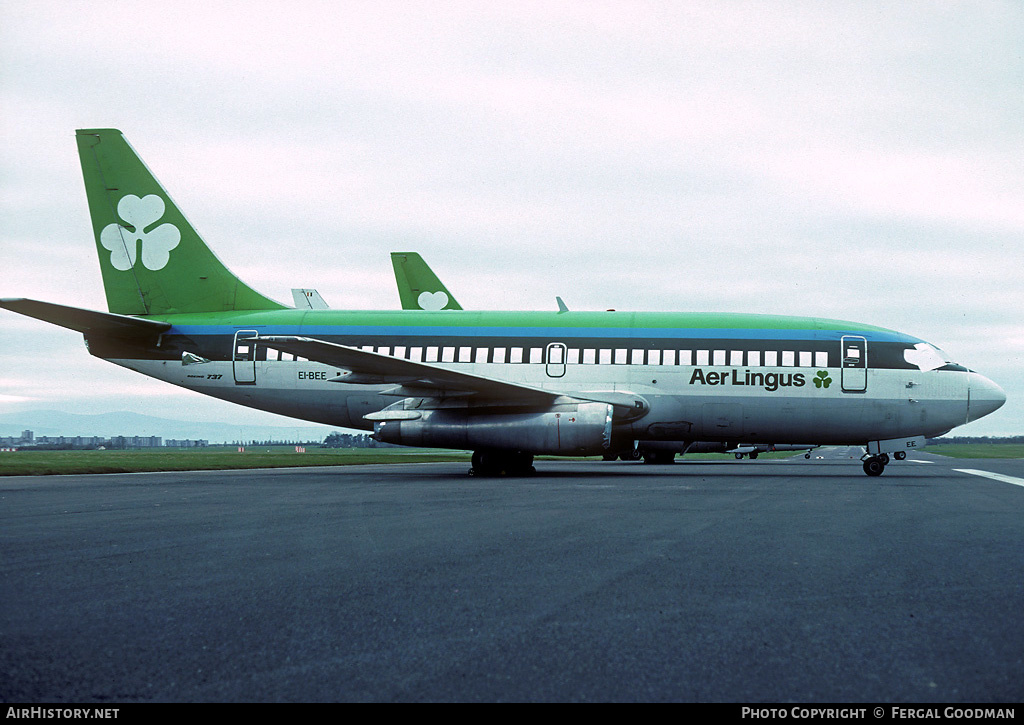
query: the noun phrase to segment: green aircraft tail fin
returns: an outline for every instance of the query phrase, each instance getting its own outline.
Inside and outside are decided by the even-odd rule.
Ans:
[[[133,315],[277,309],[286,307],[255,291],[236,277],[212,252],[118,129],[92,129],[75,131],[109,312]]]
[[[412,252],[392,252],[391,257],[403,310],[461,310],[462,308],[418,253]]]

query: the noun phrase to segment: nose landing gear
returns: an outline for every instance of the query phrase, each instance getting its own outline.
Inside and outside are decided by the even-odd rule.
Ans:
[[[889,453],[883,451],[891,452],[894,459],[901,461],[907,458],[907,450],[917,450],[924,447],[926,443],[924,435],[904,438],[873,441],[869,441],[865,448],[865,453],[862,457],[864,472],[871,477],[881,475],[890,460]]]
[[[880,454],[882,455],[868,457],[863,462],[863,471],[869,476],[879,476],[883,473],[885,466],[888,462],[889,458],[887,454]]]

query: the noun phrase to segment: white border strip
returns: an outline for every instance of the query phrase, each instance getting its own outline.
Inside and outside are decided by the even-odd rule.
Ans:
[[[1024,487],[1024,479],[997,473],[972,469],[953,469],[956,471],[968,474],[985,477],[999,481],[1019,486]]]

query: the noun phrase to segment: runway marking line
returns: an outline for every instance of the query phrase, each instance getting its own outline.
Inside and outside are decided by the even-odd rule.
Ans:
[[[968,474],[985,477],[995,480],[1019,486],[1024,487],[1024,479],[1002,474],[980,470],[972,469],[953,469],[956,471]]]

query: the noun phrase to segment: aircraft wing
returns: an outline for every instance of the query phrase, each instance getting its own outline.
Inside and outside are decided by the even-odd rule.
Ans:
[[[448,369],[432,364],[412,361],[306,337],[273,335],[256,337],[256,343],[318,362],[347,370],[349,374],[337,376],[334,380],[341,383],[382,384],[393,383],[397,387],[389,393],[399,397],[456,396],[473,396],[479,400],[494,404],[538,406],[547,407],[554,403],[584,400],[607,403],[614,406],[618,418],[636,419],[649,411],[649,403],[640,396],[624,391],[581,391],[559,392]]]
[[[499,399],[517,403],[552,403],[563,394],[529,386],[447,369],[427,363],[416,362],[311,338],[292,336],[259,336],[256,343],[329,365],[348,370],[351,374],[336,378],[337,382],[374,384],[393,383],[416,389],[425,389],[437,394],[474,395],[489,399]]]

